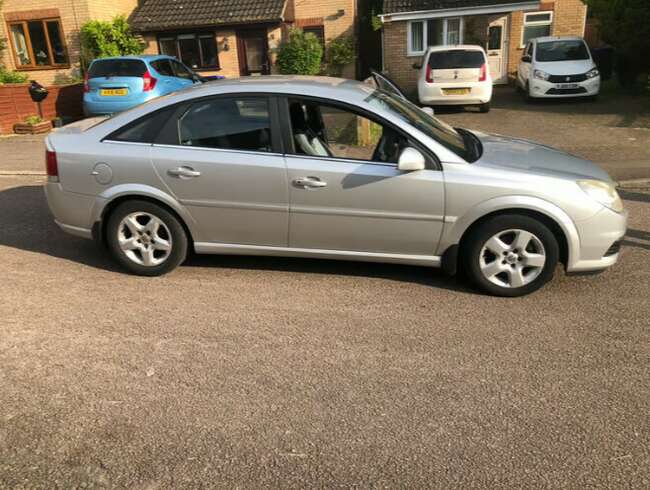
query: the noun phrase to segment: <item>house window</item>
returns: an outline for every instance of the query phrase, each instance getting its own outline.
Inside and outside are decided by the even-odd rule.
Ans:
[[[216,40],[214,33],[209,33],[197,34],[190,33],[171,36],[160,37],[158,41],[159,45],[159,53],[176,57],[181,60],[184,64],[194,69],[220,69]]]
[[[464,19],[460,17],[455,18],[446,18],[422,20],[412,21],[408,23],[407,36],[407,56],[413,56],[422,55],[427,47],[441,45],[453,45],[462,44],[464,36]]]
[[[60,19],[54,18],[14,22],[9,23],[11,45],[17,69],[26,69],[56,67],[67,65],[68,61]]]
[[[315,35],[318,39],[322,47],[323,47],[324,49],[325,45],[324,26],[320,25],[318,26],[313,26],[303,27],[303,32],[306,33],[311,33]]]
[[[521,47],[525,46],[530,39],[547,36],[551,35],[551,29],[553,17],[553,12],[533,12],[524,14],[524,25],[522,35]]]

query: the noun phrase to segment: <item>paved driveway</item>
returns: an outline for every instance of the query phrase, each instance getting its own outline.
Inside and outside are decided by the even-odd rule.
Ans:
[[[290,259],[212,256],[193,259],[168,277],[149,279],[122,274],[91,243],[65,235],[52,224],[38,179],[31,177],[0,177],[0,488],[226,488],[387,487],[492,488],[649,488],[650,476],[650,193],[641,189],[623,193],[632,217],[621,264],[599,277],[565,278],[561,273],[549,287],[532,296],[513,300],[481,296],[436,271],[412,267]]]
[[[598,102],[565,101],[539,103],[527,106],[513,88],[501,87],[496,90],[492,111],[488,115],[470,111],[465,112],[442,108],[438,112],[439,117],[453,125],[530,139],[554,146],[599,163],[617,180],[641,178],[650,178],[650,97],[604,94]],[[42,137],[0,137],[0,173],[15,171],[42,172],[44,164]]]

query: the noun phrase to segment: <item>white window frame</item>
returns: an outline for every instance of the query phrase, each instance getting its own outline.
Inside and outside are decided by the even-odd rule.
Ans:
[[[524,13],[522,28],[521,33],[520,47],[525,49],[526,43],[524,40],[524,36],[526,27],[531,26],[547,26],[551,27],[549,35],[553,34],[552,33],[552,29],[554,17],[554,11],[536,11],[532,12],[528,12]],[[549,14],[549,20],[539,21],[527,21],[528,16],[535,15],[540,15],[543,14]]]
[[[428,48],[428,20],[436,20],[440,18],[433,17],[435,18],[430,18],[408,21],[407,26],[407,56],[420,56],[424,54]],[[447,45],[448,29],[448,22],[451,20],[460,20],[459,44],[463,44],[464,40],[465,22],[465,17],[448,17],[441,19],[443,22],[443,45]],[[423,41],[422,39],[423,50],[414,52],[412,44],[412,23],[422,23]]]

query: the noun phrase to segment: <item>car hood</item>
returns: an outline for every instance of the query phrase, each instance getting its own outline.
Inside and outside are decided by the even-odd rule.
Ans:
[[[603,170],[591,162],[550,147],[527,140],[477,132],[473,132],[480,140],[483,146],[483,153],[480,159],[473,164],[475,165],[527,172],[532,174],[553,176],[571,179],[594,179],[611,182],[610,176]]]
[[[545,62],[535,62],[535,68],[543,71],[551,75],[568,75],[583,74],[588,72],[596,66],[592,60],[577,60],[575,61]]]

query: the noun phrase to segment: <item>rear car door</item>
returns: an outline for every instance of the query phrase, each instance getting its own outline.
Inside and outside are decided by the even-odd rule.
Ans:
[[[395,254],[434,255],[443,225],[444,205],[444,188],[442,172],[433,168],[409,173],[398,171],[396,161],[402,149],[415,143],[400,130],[376,118],[339,103],[292,96],[283,102],[285,125],[290,131],[284,140],[289,149],[286,157],[290,187],[290,208],[289,247],[299,248]]]
[[[169,59],[159,59],[151,62],[150,64],[157,73],[161,87],[160,89],[161,95],[173,92],[178,89],[178,79],[177,79]]]
[[[163,128],[152,148],[151,157],[157,172],[167,188],[188,211],[197,223],[202,241],[235,244],[286,246],[288,225],[288,194],[285,163],[282,153],[274,99],[263,95],[240,94],[218,96],[200,99],[180,107]]]
[[[522,56],[522,58],[518,66],[518,75],[520,84],[522,88],[525,88],[530,76],[530,72],[532,65],[533,45],[530,41],[526,47]],[[524,61],[523,58],[529,57],[531,61]]]
[[[175,75],[178,88],[183,88],[192,85],[196,82],[196,76],[193,72],[180,62],[176,60],[169,60]]]

